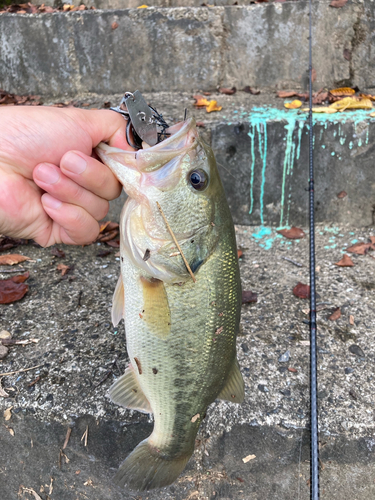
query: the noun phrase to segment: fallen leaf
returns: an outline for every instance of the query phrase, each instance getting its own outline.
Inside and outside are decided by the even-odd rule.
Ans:
[[[332,0],[330,4],[330,6],[336,8],[340,8],[344,6],[347,2],[349,0]]]
[[[12,415],[11,411],[13,408],[13,406],[12,406],[8,408],[3,412],[3,413],[5,421],[9,421],[11,419]]]
[[[16,283],[11,279],[6,280],[0,280],[0,304],[6,304],[14,302],[22,299],[27,292],[29,288],[27,284],[21,283]]]
[[[24,239],[16,239],[9,237],[1,235],[0,236],[0,250],[10,250],[10,249],[19,245],[23,245],[28,244],[28,240]],[[0,98],[1,96],[1,92],[3,91],[0,91]],[[0,101],[1,103],[1,98]]]
[[[335,102],[328,107],[335,109],[339,111],[343,111],[347,109],[372,109],[372,104],[371,100],[367,99],[363,99],[354,97],[346,97],[336,102]]]
[[[242,304],[251,303],[256,303],[257,301],[257,295],[255,292],[249,291],[244,291],[243,289],[242,294]]]
[[[365,255],[368,251],[372,245],[371,244],[371,243],[358,242],[345,250],[348,251],[348,252],[360,255]]]
[[[283,98],[287,98],[297,96],[298,94],[298,92],[296,91],[286,91],[280,90],[282,91],[277,91],[277,97]]]
[[[303,230],[294,226],[293,225],[290,229],[286,229],[278,230],[277,232],[283,236],[289,239],[300,239],[305,237],[306,235]]]
[[[371,101],[375,101],[375,96],[370,94],[359,93],[359,97],[361,98],[370,99]]]
[[[106,241],[106,244],[114,248],[119,248],[120,246],[120,240],[117,239],[115,240]]]
[[[18,264],[25,261],[31,260],[30,258],[23,255],[15,254],[7,254],[5,255],[1,255],[0,258],[0,265],[13,265]]]
[[[0,397],[9,397],[9,395],[2,387],[2,378],[0,378]]]
[[[337,112],[337,110],[329,107],[313,107],[312,110],[313,113],[323,113],[332,114]],[[300,111],[306,112],[309,112],[309,108],[304,108]]]
[[[119,26],[117,22],[115,20],[111,25],[111,29],[114,30],[118,28]]]
[[[297,297],[302,299],[306,299],[310,298],[310,286],[299,282],[293,289],[293,294]]]
[[[294,373],[298,373],[298,370],[292,367],[288,367],[288,371]]]
[[[354,325],[354,316],[352,315],[349,316],[349,321],[350,325]]]
[[[243,463],[247,463],[252,460],[256,458],[256,455],[249,455],[243,458],[242,459]]]
[[[23,493],[28,493],[32,494],[35,500],[42,500],[38,493],[36,493],[34,489],[30,488],[28,488],[22,487],[23,491]]]
[[[249,86],[245,86],[242,90],[244,92],[254,95],[258,95],[260,94],[260,90],[259,89],[255,89]]]
[[[65,258],[65,252],[56,247],[55,247],[51,249],[51,254],[56,257],[61,258]]]
[[[143,5],[137,7],[137,9],[143,9],[148,8],[148,5],[143,4]]]
[[[344,191],[341,191],[341,192],[337,194],[337,198],[342,199],[346,197],[347,195],[348,194]]]
[[[371,112],[369,116],[371,117],[375,117],[375,112],[372,113]]]
[[[332,321],[336,321],[337,320],[341,317],[341,311],[340,307],[337,307],[334,311],[329,317],[328,320]]]
[[[327,100],[328,98],[328,92],[322,92],[320,91],[314,94],[313,95],[313,99],[312,103],[316,105],[317,104],[321,104]]]
[[[354,264],[351,258],[346,254],[345,253],[341,260],[334,264],[341,267],[353,267],[354,265]]]
[[[284,107],[288,109],[296,109],[301,107],[302,106],[302,102],[299,100],[295,100],[289,103],[284,103]]]
[[[238,249],[237,252],[238,258],[241,258],[243,255],[243,251],[240,249]]]
[[[199,107],[204,107],[208,106],[210,101],[207,100],[207,99],[200,95],[195,95],[192,97],[196,100],[196,104],[195,102],[194,106]]]
[[[191,422],[194,423],[200,418],[200,414],[199,413],[195,414],[191,419]]]
[[[106,242],[111,240],[117,237],[119,233],[118,229],[114,229],[114,230],[100,234],[99,235],[96,240],[96,242]]]
[[[219,92],[226,95],[231,95],[235,94],[237,90],[236,87],[231,87],[233,88],[219,88]]]
[[[29,278],[30,274],[28,270],[27,272],[19,275],[14,276],[11,278],[10,279],[15,283],[22,283],[26,281]]]
[[[342,87],[344,88],[339,88],[330,90],[329,93],[334,96],[339,97],[353,96],[355,93],[355,89],[348,87]]]
[[[70,266],[61,263],[57,266],[57,270],[60,271],[61,271],[61,275],[63,276],[68,273],[71,268]]]
[[[15,433],[13,429],[5,425],[6,428],[11,435],[12,436],[14,437]],[[42,500],[41,498],[40,500]]]
[[[216,111],[220,111],[222,110],[222,106],[218,106],[217,101],[213,100],[212,101],[211,100],[206,108],[206,112],[210,113],[211,112]]]

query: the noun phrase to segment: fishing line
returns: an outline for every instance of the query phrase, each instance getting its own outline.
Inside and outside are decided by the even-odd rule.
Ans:
[[[317,349],[316,326],[316,291],[315,268],[315,229],[314,206],[314,175],[313,152],[313,128],[312,105],[312,0],[309,0],[309,209],[310,225],[309,223],[310,245],[310,428],[311,450],[310,473],[310,496],[311,500],[319,500],[319,465],[318,432],[318,414],[317,391]]]

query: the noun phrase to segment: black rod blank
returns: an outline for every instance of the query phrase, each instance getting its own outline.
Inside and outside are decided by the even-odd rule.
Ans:
[[[310,412],[311,454],[310,471],[311,475],[310,488],[310,496],[311,500],[319,500],[319,454],[318,431],[318,413],[317,390],[317,349],[316,326],[316,291],[315,268],[315,229],[314,206],[314,175],[313,152],[313,135],[312,98],[312,0],[309,0],[309,210],[310,222],[309,226],[310,242]]]

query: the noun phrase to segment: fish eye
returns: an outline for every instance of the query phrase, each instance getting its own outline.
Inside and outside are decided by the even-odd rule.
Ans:
[[[198,169],[200,170],[194,170],[189,174],[188,178],[191,185],[194,189],[198,191],[202,191],[207,187],[208,183],[208,176],[204,170]]]

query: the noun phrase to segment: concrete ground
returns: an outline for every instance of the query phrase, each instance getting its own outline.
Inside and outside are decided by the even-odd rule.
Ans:
[[[297,282],[308,282],[308,238],[291,242],[268,227],[237,226],[238,247],[244,252],[240,263],[243,289],[258,293],[258,302],[242,307],[242,331],[238,339],[238,356],[246,387],[245,402],[240,406],[220,401],[210,407],[197,439],[195,452],[186,469],[173,486],[144,494],[118,491],[110,481],[119,464],[137,443],[150,434],[153,422],[148,416],[116,407],[105,396],[110,385],[124,370],[127,360],[123,322],[116,329],[110,323],[110,305],[119,270],[117,251],[102,244],[79,247],[63,247],[65,258],[54,258],[50,250],[29,245],[11,249],[34,259],[21,265],[30,272],[28,293],[20,302],[0,306],[0,330],[6,329],[17,339],[39,339],[38,343],[11,347],[8,356],[0,362],[0,373],[42,365],[29,371],[2,377],[2,386],[10,397],[0,397],[0,498],[10,500],[39,498],[32,493],[31,488],[44,500],[168,499],[191,500],[213,499],[290,500],[309,499],[309,457],[308,418],[309,390],[308,301],[295,297],[291,291]],[[347,247],[375,235],[374,227],[358,228],[328,224],[317,227],[317,271],[318,315],[321,487],[321,498],[367,500],[374,499],[375,405],[373,385],[375,356],[374,319],[375,260],[369,255],[351,255],[355,267],[343,268],[335,265]],[[71,266],[71,271],[63,277],[56,268],[59,263]],[[328,319],[336,307],[341,307],[341,317],[334,322]],[[68,429],[72,431],[67,446],[62,450]],[[10,408],[11,417],[7,421],[3,412]],[[245,464],[242,459],[250,455],[256,455]],[[110,254],[100,257],[102,250],[110,250]],[[285,257],[303,265],[299,268]]]

